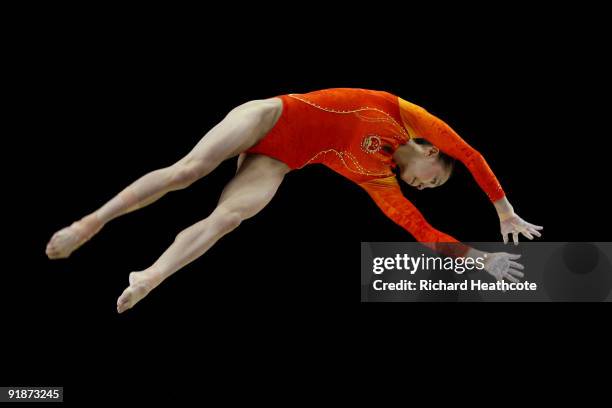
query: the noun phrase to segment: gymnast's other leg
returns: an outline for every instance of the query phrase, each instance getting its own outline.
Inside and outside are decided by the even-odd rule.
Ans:
[[[168,192],[185,188],[214,170],[222,161],[235,156],[253,146],[271,130],[282,113],[282,101],[278,97],[268,99],[250,101],[234,109],[219,123],[208,132],[187,155],[173,165],[150,172],[135,181],[97,210],[55,233],[50,240],[46,248],[46,254],[50,259],[65,258],[99,231],[107,223],[117,217],[148,205],[160,198]]]
[[[175,272],[202,255],[209,249],[223,236],[238,227],[242,221],[253,216],[264,208],[271,200],[285,176],[291,170],[286,164],[278,160],[260,154],[247,154],[233,179],[225,187],[215,210],[206,218],[180,232],[176,237],[173,244],[165,251],[153,265],[142,271],[129,273],[129,285],[117,300],[117,309],[119,313],[131,308],[164,280]]]

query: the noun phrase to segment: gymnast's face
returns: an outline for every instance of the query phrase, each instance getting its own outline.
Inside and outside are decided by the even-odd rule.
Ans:
[[[414,144],[414,151],[407,163],[401,168],[400,178],[410,185],[420,190],[427,188],[437,187],[445,183],[450,176],[451,170],[445,166],[439,158],[439,150],[434,146],[423,146]]]

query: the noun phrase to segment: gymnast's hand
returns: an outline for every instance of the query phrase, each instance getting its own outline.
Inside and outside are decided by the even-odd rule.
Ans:
[[[541,238],[541,234],[539,231],[543,229],[543,227],[532,224],[525,221],[514,212],[514,209],[505,196],[493,203],[496,209],[500,220],[500,227],[504,243],[508,244],[508,235],[512,233],[514,245],[518,245],[518,237],[519,233],[523,235],[530,240],[532,240],[534,235]]]
[[[518,237],[519,233],[523,235],[530,240],[532,240],[534,235],[540,238],[542,233],[538,232],[544,228],[527,222],[513,212],[509,214],[500,215],[500,222],[501,234],[502,234],[504,243],[507,244],[509,240],[507,235],[512,234],[514,244],[518,246]]]
[[[485,254],[484,269],[498,281],[503,281],[504,278],[511,282],[519,283],[519,278],[524,277],[524,273],[520,270],[524,270],[524,266],[516,261],[522,256],[518,254],[512,254],[501,252]]]

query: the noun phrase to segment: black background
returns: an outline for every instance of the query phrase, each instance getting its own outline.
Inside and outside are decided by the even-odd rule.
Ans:
[[[17,125],[5,142],[5,196],[8,233],[2,289],[5,350],[9,350],[4,369],[10,384],[64,385],[73,401],[90,397],[101,380],[128,392],[133,381],[148,374],[164,383],[177,374],[159,367],[164,363],[223,377],[247,373],[255,377],[271,355],[288,350],[291,362],[307,360],[315,347],[324,345],[342,351],[347,342],[359,346],[364,336],[396,326],[419,333],[416,322],[446,328],[453,316],[482,315],[490,305],[468,309],[396,308],[358,304],[358,242],[412,240],[411,236],[383,216],[363,190],[323,167],[313,166],[289,174],[269,206],[216,244],[209,252],[166,281],[134,309],[118,316],[114,302],[127,284],[128,272],[148,268],[182,229],[209,215],[236,166],[234,158],[186,190],[171,193],[147,208],[115,220],[67,260],[48,261],[43,250],[53,232],[92,211],[145,172],[171,164],[187,152],[228,110],[248,100],[330,87],[361,87],[388,91],[423,106],[443,119],[486,157],[519,215],[544,227],[543,241],[607,241],[607,227],[607,105],[601,97],[609,90],[597,23],[578,34],[560,19],[527,13],[505,24],[495,19],[479,25],[448,27],[433,19],[423,30],[382,20],[377,15],[352,19],[287,19],[236,21],[224,13],[217,27],[211,14],[198,21],[172,25],[158,15],[111,13],[102,17],[86,13],[82,19],[45,19],[43,15],[14,31],[15,70],[10,79],[16,91],[12,105]],[[434,226],[464,241],[500,240],[495,210],[461,165],[450,181],[442,188],[420,192],[406,187],[405,192]],[[356,361],[372,347],[366,344],[352,354]],[[214,373],[208,371],[215,357],[225,362]],[[238,370],[237,361],[254,361],[250,367]]]

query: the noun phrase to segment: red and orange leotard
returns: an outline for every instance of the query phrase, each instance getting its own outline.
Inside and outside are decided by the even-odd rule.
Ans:
[[[402,193],[393,169],[397,166],[392,157],[396,149],[411,138],[424,138],[445,153],[461,161],[470,171],[479,185],[492,202],[504,197],[503,189],[481,154],[470,146],[444,122],[420,107],[387,92],[349,88],[335,88],[300,94],[279,95],[283,102],[283,112],[273,129],[247,152],[263,154],[281,160],[292,169],[299,169],[309,164],[321,163],[363,187],[387,216],[414,236],[417,241],[426,243],[459,242],[452,237],[433,228],[424,218],[420,212]]]

